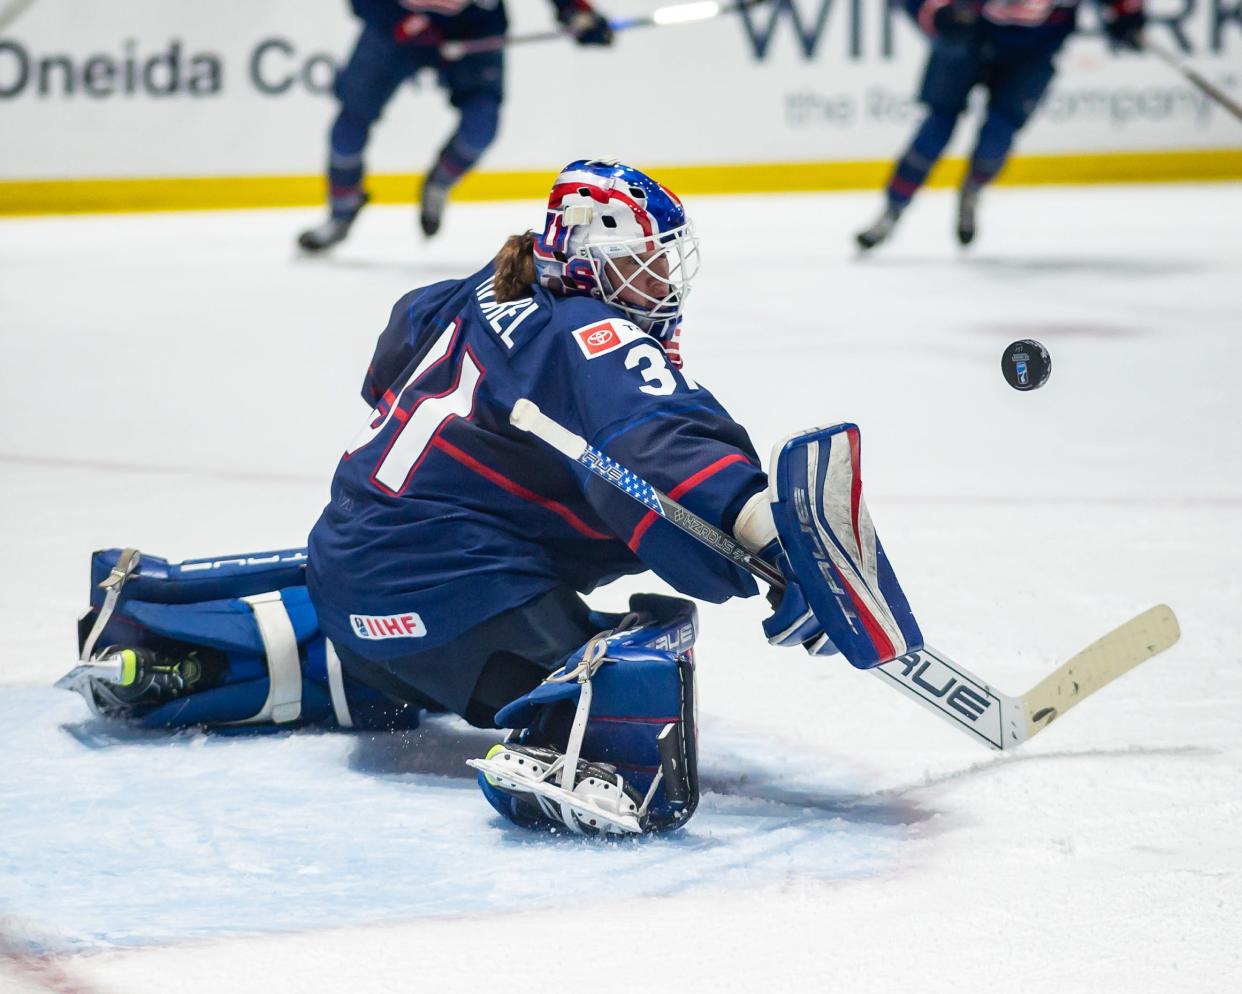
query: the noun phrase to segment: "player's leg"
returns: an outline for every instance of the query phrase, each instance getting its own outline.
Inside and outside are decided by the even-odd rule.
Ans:
[[[496,715],[497,724],[515,729],[483,759],[469,762],[479,771],[479,786],[490,804],[507,819],[526,828],[568,829],[578,834],[634,834],[678,828],[693,814],[698,798],[693,645],[697,625],[694,605],[679,598],[636,594],[626,615],[594,616],[602,630],[563,659],[563,665],[530,692],[511,702]]]
[[[421,66],[415,52],[381,31],[369,26],[363,30],[347,63],[337,74],[333,90],[340,106],[329,135],[328,187],[329,217],[325,222],[302,233],[298,243],[305,251],[318,252],[342,241],[368,198],[364,190],[364,152],[371,128],[403,80]]]
[[[963,34],[934,41],[925,70],[919,96],[927,111],[909,146],[897,162],[886,189],[886,205],[880,217],[867,229],[856,236],[860,248],[869,249],[886,239],[942,154],[953,133],[958,117],[965,108],[970,91],[981,80],[982,65],[978,44],[973,34]]]
[[[92,558],[92,605],[79,621],[79,648],[83,661],[56,685],[80,693],[94,713],[148,728],[244,726],[251,729],[313,725],[329,728],[407,728],[417,723],[417,710],[380,694],[343,673],[334,649],[319,630],[317,615],[304,586],[305,551],[299,548],[175,564],[151,555],[126,560],[127,549],[98,551]]]
[[[957,237],[962,245],[972,243],[977,230],[976,213],[980,190],[995,178],[1005,164],[1016,136],[1037,106],[1055,73],[1051,54],[1043,52],[994,57],[988,68],[989,105],[971,157],[969,169],[960,191],[957,225]]]
[[[278,660],[264,652],[247,652],[235,645],[228,650],[131,630],[134,646],[108,646],[93,655],[90,676],[58,684],[80,692],[95,714],[134,726],[153,729],[200,728],[204,729],[239,728],[255,731],[312,726],[329,729],[387,730],[418,727],[419,704],[394,700],[342,672],[329,643],[317,634],[296,647],[283,673]],[[183,621],[201,608],[186,605],[178,610]],[[207,608],[208,615],[218,615],[219,602]]]
[[[439,152],[424,180],[420,198],[420,227],[429,238],[438,232],[450,190],[476,163],[495,138],[498,132],[500,108],[503,98],[503,54],[498,52],[473,54],[452,63],[442,71],[442,81],[449,91],[451,104],[460,112],[457,128]]]

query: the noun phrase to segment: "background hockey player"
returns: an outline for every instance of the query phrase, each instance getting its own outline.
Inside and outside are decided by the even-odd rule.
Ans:
[[[441,57],[439,44],[504,36],[509,25],[503,0],[350,0],[364,25],[347,64],[338,73],[334,88],[340,107],[330,131],[328,174],[330,216],[326,222],[301,234],[299,244],[305,251],[321,251],[343,240],[367,199],[364,187],[364,154],[370,130],[402,82],[424,69],[434,69],[459,115],[458,127],[440,150],[425,177],[421,193],[420,224],[425,236],[437,234],[450,189],[471,169],[496,137],[504,91],[504,53],[501,49],[464,55],[451,61]],[[551,0],[558,21],[583,45],[610,45],[613,34],[606,19],[585,0]]]
[[[472,276],[416,289],[396,302],[363,381],[363,398],[374,407],[337,466],[329,503],[311,533],[309,548],[205,563],[136,565],[125,553],[95,557],[102,588],[129,591],[130,602],[95,600],[82,653],[123,638],[126,647],[103,650],[118,675],[78,686],[97,709],[156,725],[316,721],[357,727],[359,702],[375,727],[411,724],[419,709],[454,712],[479,727],[519,727],[523,732],[485,760],[483,789],[497,809],[518,822],[547,821],[635,831],[680,825],[694,805],[693,655],[695,607],[677,598],[636,594],[626,616],[593,613],[579,595],[620,576],[652,570],[683,594],[715,602],[758,592],[750,574],[509,422],[516,401],[526,399],[782,570],[787,584],[764,628],[770,642],[832,655],[840,645],[854,665],[870,666],[906,651],[917,628],[890,626],[876,657],[862,606],[837,607],[843,591],[819,578],[828,568],[810,559],[794,531],[779,530],[767,478],[746,433],[705,388],[684,374],[673,341],[698,263],[698,241],[678,198],[637,169],[609,161],[582,160],[565,167],[552,188],[543,232],[511,235],[495,258]],[[909,613],[860,502],[855,431],[836,449],[824,438],[819,475],[853,500],[851,531],[869,547],[852,557]],[[569,788],[492,775],[505,765],[571,770]],[[816,585],[805,592],[789,563],[800,556]],[[271,679],[253,678],[265,656]],[[275,693],[283,657],[286,691]],[[187,655],[185,641],[206,647]]]
[[[1032,114],[1055,74],[1053,58],[1075,27],[1079,0],[904,0],[906,7],[932,42],[918,98],[928,109],[908,149],[898,161],[886,191],[887,205],[876,223],[856,236],[860,247],[867,250],[885,240],[947,146],[971,91],[979,84],[987,88],[988,105],[959,195],[957,237],[963,246],[975,237],[978,193],[1002,170],[1016,135]],[[1114,47],[1138,49],[1145,21],[1142,0],[1100,0],[1101,19]]]

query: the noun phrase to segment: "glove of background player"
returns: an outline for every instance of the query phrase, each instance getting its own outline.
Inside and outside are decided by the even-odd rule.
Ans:
[[[926,29],[928,22],[927,17],[930,12],[930,23],[936,36],[948,37],[965,32],[976,24],[980,18],[981,3],[976,0],[952,0],[946,4],[938,0],[926,0],[920,12],[919,23]]]
[[[393,29],[393,37],[399,44],[407,44],[433,46],[438,46],[443,40],[441,33],[425,14],[413,14],[400,21]]]
[[[780,570],[786,581],[784,592],[771,589],[767,595],[774,613],[763,621],[763,630],[770,644],[785,647],[803,645],[811,655],[830,655],[839,652],[825,634],[822,627],[810,608],[778,540],[774,540],[759,552],[759,556]]]
[[[1142,45],[1142,35],[1147,19],[1140,2],[1133,0],[1120,0],[1122,1],[1101,11],[1102,22],[1110,44],[1113,49],[1140,50]]]
[[[609,46],[613,43],[614,33],[607,19],[593,8],[586,0],[575,0],[559,7],[557,20],[570,31],[579,45]]]

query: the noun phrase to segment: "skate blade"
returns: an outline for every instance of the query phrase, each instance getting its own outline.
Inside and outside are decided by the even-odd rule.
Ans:
[[[515,772],[513,764],[492,759],[468,759],[467,765],[483,773],[500,789],[532,795],[549,801],[554,809],[569,808],[588,824],[602,823],[614,832],[621,834],[642,834],[642,829],[636,815],[607,810],[589,799],[553,784],[528,778]],[[547,806],[541,803],[540,807],[547,812]]]
[[[53,684],[55,688],[81,692],[83,687],[93,678],[106,680],[118,684],[121,680],[121,667],[120,663],[110,665],[94,662],[77,665]]]

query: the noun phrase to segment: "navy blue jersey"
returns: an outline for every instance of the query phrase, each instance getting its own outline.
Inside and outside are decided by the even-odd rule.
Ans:
[[[1016,49],[1043,49],[1054,53],[1075,29],[1079,0],[982,0],[978,4],[983,37],[994,41],[1004,47]],[[925,32],[934,35],[933,18],[938,10],[951,4],[954,0],[903,0],[907,10]],[[1133,0],[1098,0],[1100,6],[1119,8],[1131,4]]]
[[[660,344],[600,301],[584,297],[562,298],[533,285],[529,297],[497,304],[490,265],[472,277],[417,289],[397,301],[366,376],[362,396],[375,407],[337,467],[329,502],[310,537],[308,582],[326,635],[369,658],[390,659],[433,648],[487,619],[560,585],[586,592],[619,576],[653,569],[682,593],[716,602],[757,592],[751,577],[542,442],[508,424],[514,401],[529,397],[549,415],[705,518],[728,530],[747,499],[767,485],[748,435],[709,393],[672,365]]]
[[[436,31],[446,40],[462,41],[505,34],[509,25],[503,0],[350,0],[354,12],[368,24],[387,32],[395,31],[406,19],[416,14],[425,16]],[[559,12],[572,6],[573,0],[550,0],[555,10]]]

